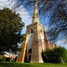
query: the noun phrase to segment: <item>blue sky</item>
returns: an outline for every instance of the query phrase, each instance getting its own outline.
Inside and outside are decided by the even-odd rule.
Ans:
[[[33,11],[33,9],[30,11],[29,11],[22,6],[19,7],[14,10],[21,15],[19,16],[21,17],[23,22],[25,23],[25,27],[23,28],[22,33],[23,35],[26,31],[26,26],[32,23],[32,15],[29,14]],[[0,9],[4,8],[2,7],[7,7],[11,9],[13,9],[15,2],[15,0],[13,0],[12,4],[11,1],[12,0],[8,1],[10,0],[0,0]],[[40,19],[41,22],[44,26],[44,22],[46,27],[45,28],[47,31],[48,25],[47,23],[49,22],[50,16],[48,12],[46,15],[45,13],[45,19],[43,20],[44,19]],[[59,40],[55,43],[62,46],[65,45],[63,46],[67,48],[67,44],[64,45],[64,40],[62,39],[63,40]],[[10,3],[11,3],[11,4],[10,5]]]

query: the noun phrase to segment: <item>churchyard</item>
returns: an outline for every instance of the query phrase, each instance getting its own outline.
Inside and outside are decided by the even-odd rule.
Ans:
[[[65,0],[50,0],[52,1],[44,0],[28,0],[26,1],[28,2],[24,2],[27,0],[15,0],[16,1],[15,3],[17,4],[13,5],[12,9],[9,8],[12,6],[8,7],[5,7],[8,5],[4,4],[6,6],[0,8],[3,8],[1,9],[0,10],[0,67],[67,67],[67,45],[66,47],[67,43],[67,9],[66,11],[67,4],[65,4],[67,1]],[[4,2],[5,3],[9,3],[8,2],[10,3],[10,2],[11,1],[11,3],[12,4],[14,0],[9,0],[4,0],[4,1],[2,0],[2,6]],[[24,10],[20,11],[20,9],[14,10],[14,8],[18,8],[18,5],[24,7]],[[32,21],[27,20],[28,17],[25,17],[27,15],[31,16]],[[31,6],[31,9],[33,6],[33,10],[29,10],[29,9],[27,11],[27,7],[29,8]],[[24,22],[21,16],[24,12],[23,18],[24,17],[25,19],[25,21]],[[22,29],[23,30],[25,31],[23,33]],[[28,7],[23,6],[25,5]],[[26,30],[23,29],[24,27]],[[29,11],[29,14],[27,14],[28,13]],[[42,16],[41,18],[39,17]],[[0,5],[1,7],[1,3]],[[28,5],[29,3],[30,5]],[[34,4],[32,5],[30,4]],[[28,23],[29,21],[29,25]],[[43,25],[42,23],[43,21]],[[44,9],[46,10],[43,10]],[[26,10],[26,13],[25,12]]]

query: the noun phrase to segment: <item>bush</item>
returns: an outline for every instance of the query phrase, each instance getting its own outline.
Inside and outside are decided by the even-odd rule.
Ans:
[[[66,49],[62,47],[57,47],[59,48],[49,49],[44,52],[42,52],[43,61],[46,62],[57,63],[61,63],[62,61],[62,63],[66,61],[67,59],[67,50]]]

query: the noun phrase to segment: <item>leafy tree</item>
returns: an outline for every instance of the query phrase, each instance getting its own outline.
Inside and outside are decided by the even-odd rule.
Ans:
[[[44,17],[45,19],[46,15],[45,17],[46,14],[49,18],[49,31],[48,29],[47,33],[49,37],[49,40],[54,42],[58,40],[56,39],[60,37],[59,36],[59,35],[63,35],[59,38],[62,39],[65,39],[65,44],[67,41],[67,0],[20,0],[16,0],[18,5],[17,6],[17,7],[21,5],[23,5],[25,8],[30,9],[32,8],[30,7],[34,7],[33,6],[36,1],[38,1],[39,12],[42,19]]]
[[[22,22],[20,16],[19,18],[19,14],[15,14],[17,13],[7,8],[2,9],[4,10],[0,10],[0,51],[10,51],[8,50],[16,51],[18,46],[17,44],[20,40],[22,35],[21,36],[21,32],[24,26],[24,23]]]

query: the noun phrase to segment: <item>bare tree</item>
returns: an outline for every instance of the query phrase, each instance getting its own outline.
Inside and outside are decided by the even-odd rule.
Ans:
[[[46,14],[49,18],[49,22],[48,25],[49,23],[49,28],[47,32],[48,37],[49,35],[49,40],[55,42],[59,39],[64,39],[66,44],[67,40],[67,0],[16,0],[16,4],[17,6],[15,7],[20,7],[18,6],[23,5],[25,8],[30,9],[32,9],[29,7],[33,7],[34,3],[37,1],[38,1],[38,5],[39,11],[41,18],[45,17],[44,18],[47,16],[45,16]],[[43,20],[44,20],[45,19],[43,19]]]

